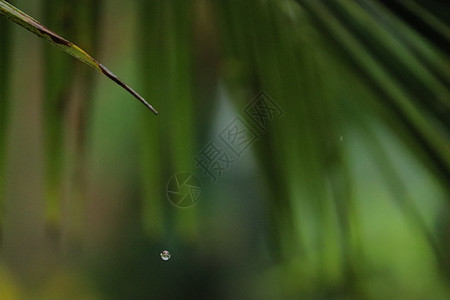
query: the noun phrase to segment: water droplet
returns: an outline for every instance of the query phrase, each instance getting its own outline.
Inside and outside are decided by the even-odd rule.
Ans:
[[[162,251],[160,254],[161,258],[165,261],[169,260],[171,256],[170,252],[166,250]]]
[[[340,136],[340,140],[342,143],[343,140],[343,136]]]

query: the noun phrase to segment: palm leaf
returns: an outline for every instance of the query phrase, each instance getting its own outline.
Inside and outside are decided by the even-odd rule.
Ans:
[[[78,46],[56,34],[45,27],[37,21],[23,12],[6,2],[1,0],[0,3],[0,14],[21,26],[58,47],[67,53],[88,65],[98,70],[122,87],[130,93],[148,108],[156,114],[158,114],[157,110],[152,107],[146,100],[120,79],[113,73]]]

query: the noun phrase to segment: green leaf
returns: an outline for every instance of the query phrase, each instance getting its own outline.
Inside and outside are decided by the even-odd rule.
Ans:
[[[54,45],[88,65],[98,70],[122,87],[130,93],[148,108],[156,114],[159,112],[141,96],[110,71],[82,49],[76,45],[48,29],[34,19],[10,4],[2,0],[0,0],[0,15],[4,16],[14,22],[23,27]]]

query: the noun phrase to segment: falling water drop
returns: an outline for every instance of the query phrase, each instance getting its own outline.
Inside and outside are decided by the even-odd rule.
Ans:
[[[170,252],[166,250],[162,251],[160,254],[161,258],[165,261],[169,260],[171,256]]]

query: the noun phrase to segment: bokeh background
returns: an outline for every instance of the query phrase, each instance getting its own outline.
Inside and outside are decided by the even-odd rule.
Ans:
[[[0,300],[26,299],[85,300],[123,299],[450,299],[450,139],[450,29],[450,5],[444,1],[381,1],[254,0],[242,1],[172,0],[108,1],[82,0],[19,0],[9,1],[67,39],[85,49],[145,97],[161,114],[156,116],[104,76],[4,18],[0,19]],[[220,142],[220,134],[237,116],[258,134],[258,138],[213,181],[196,162],[209,142]],[[192,173],[201,183],[201,199],[189,209],[173,206],[166,195],[170,178],[181,172]],[[262,131],[244,110],[262,91],[284,112],[268,119]],[[172,258],[164,262],[160,257],[161,250],[169,250]]]

